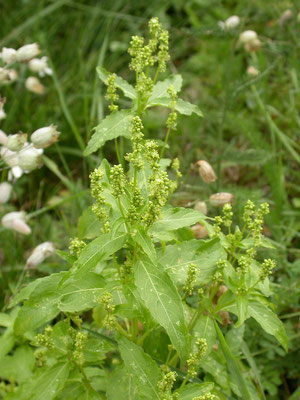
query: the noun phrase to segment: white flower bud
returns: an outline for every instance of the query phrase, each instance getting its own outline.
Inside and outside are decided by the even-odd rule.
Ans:
[[[20,132],[18,134],[10,135],[8,137],[7,144],[6,146],[9,150],[14,151],[20,151],[23,147],[26,142],[27,138],[27,134]]]
[[[44,56],[46,57],[42,57],[41,59],[35,58],[30,61],[29,62],[29,69],[34,72],[39,73],[40,76],[51,75],[53,74],[53,72],[51,68],[49,68],[47,63],[48,57]]]
[[[18,164],[20,168],[26,172],[28,172],[32,171],[37,168],[41,167],[42,163],[42,161],[41,157],[42,151],[33,147],[34,146],[28,146],[19,152],[18,160]]]
[[[53,243],[51,242],[44,242],[36,247],[33,251],[32,253],[27,260],[26,265],[27,268],[34,268],[43,262],[46,258],[50,256],[55,252],[55,248]]]
[[[35,131],[31,136],[31,141],[35,148],[45,148],[49,146],[53,143],[57,141],[60,134],[61,133],[56,130],[56,126],[52,125],[50,126],[41,128]]]
[[[232,16],[229,17],[229,18],[225,20],[225,27],[228,29],[233,29],[237,27],[240,23],[240,18],[238,16],[234,15]]]
[[[5,64],[10,64],[15,62],[16,60],[16,55],[17,53],[15,49],[11,48],[2,47],[2,53],[1,51],[0,56]]]
[[[280,17],[279,22],[278,20],[278,24],[282,26],[292,19],[293,17],[293,12],[289,9],[288,9],[284,11]]]
[[[241,44],[245,44],[257,39],[257,33],[255,31],[251,30],[247,30],[247,31],[242,32],[239,37],[239,41]]]
[[[222,206],[227,203],[233,203],[234,199],[234,195],[230,193],[224,192],[219,192],[221,193],[216,193],[210,196],[209,200],[211,205],[216,206]]]
[[[16,57],[19,62],[26,62],[32,59],[38,55],[41,51],[37,43],[35,43],[31,44],[25,45],[18,49],[17,52]]]
[[[209,163],[204,160],[201,160],[196,163],[199,167],[199,173],[204,182],[208,184],[212,182],[215,182],[216,180],[217,179],[213,169]]]
[[[7,147],[3,146],[0,151],[0,154],[5,163],[11,167],[18,165],[18,153],[10,150]]]
[[[8,138],[4,131],[0,130],[0,144],[5,146],[7,143]]]
[[[194,209],[201,212],[205,215],[207,214],[207,207],[205,202],[201,201],[197,201],[194,207]]]
[[[11,180],[18,179],[23,175],[23,171],[18,165],[13,167],[12,167],[10,171],[9,170],[8,179]]]
[[[2,182],[4,183],[0,183],[0,204],[2,204],[6,203],[9,199],[11,195],[12,189],[12,185],[11,185],[7,182]]]
[[[45,88],[41,83],[38,78],[31,76],[27,78],[25,82],[25,86],[27,89],[28,90],[36,94],[42,95],[45,91]]]
[[[8,72],[9,70],[5,68],[0,67],[0,83],[7,83],[5,82],[9,81],[9,72]]]
[[[26,223],[26,216],[25,212],[11,212],[5,215],[4,215],[1,221],[2,224],[5,228],[14,230],[22,234],[23,234],[27,235],[31,233],[31,229]]]
[[[252,77],[254,77],[258,75],[259,75],[259,70],[257,69],[253,66],[249,66],[247,70],[247,74]]]
[[[198,223],[197,224],[191,227],[192,231],[194,232],[195,238],[200,239],[204,238],[209,235],[205,227],[202,225]]]

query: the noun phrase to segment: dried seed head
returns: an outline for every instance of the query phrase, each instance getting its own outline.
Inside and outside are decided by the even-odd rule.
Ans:
[[[216,193],[210,196],[209,201],[211,205],[216,206],[222,206],[227,203],[233,203],[234,199],[234,195],[230,193],[224,192],[219,192],[221,193]]]
[[[25,219],[26,221],[26,216],[25,212],[11,212],[5,215],[4,215],[1,221],[2,224],[5,228],[17,231],[18,232],[27,235],[31,233],[31,228],[26,224]]]
[[[18,133],[13,135],[9,135],[8,137],[6,146],[9,150],[14,151],[20,151],[23,147],[26,142],[27,138],[27,134],[20,132]]]
[[[33,251],[32,253],[27,260],[26,265],[27,268],[34,268],[43,262],[44,260],[55,252],[55,248],[53,243],[51,242],[44,242],[36,247]]]
[[[60,133],[56,130],[56,126],[52,125],[49,125],[51,126],[41,128],[35,131],[31,136],[31,141],[35,148],[40,149],[45,148],[49,146],[53,143],[57,141]]]
[[[16,59],[20,62],[27,62],[29,61],[38,55],[41,51],[39,48],[39,45],[36,43],[31,44],[25,45],[18,49],[16,53]]]
[[[207,207],[205,202],[201,201],[197,201],[194,207],[194,209],[201,212],[205,215],[207,214]]]
[[[253,52],[257,51],[261,48],[262,44],[260,40],[257,38],[245,44],[245,50],[248,52]]]
[[[45,88],[41,83],[38,78],[31,76],[26,79],[25,86],[27,89],[28,90],[36,94],[42,95],[45,91]]]
[[[201,160],[196,163],[198,165],[199,169],[199,173],[204,182],[208,184],[212,182],[215,182],[216,180],[217,179],[213,169],[210,164],[206,161],[205,160]]]
[[[2,204],[6,203],[9,199],[11,195],[12,187],[8,182],[2,182],[0,185],[0,204]]]

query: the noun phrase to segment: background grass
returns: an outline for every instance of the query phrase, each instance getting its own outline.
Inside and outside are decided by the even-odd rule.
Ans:
[[[204,119],[180,117],[177,132],[171,137],[166,156],[178,156],[182,164],[183,179],[174,199],[175,204],[185,205],[197,199],[207,201],[209,195],[218,191],[232,192],[235,196],[234,210],[238,223],[242,208],[248,198],[257,203],[268,200],[272,210],[264,230],[276,247],[265,255],[276,257],[278,266],[273,278],[275,307],[286,325],[290,339],[290,352],[286,356],[272,338],[256,328],[255,323],[246,330],[250,351],[259,367],[260,378],[268,399],[287,399],[299,385],[300,267],[299,255],[300,199],[300,80],[300,22],[296,22],[300,6],[296,1],[224,1],[210,0],[134,1],[7,0],[3,2],[0,30],[0,46],[15,47],[37,41],[50,61],[55,76],[42,79],[47,88],[45,96],[33,95],[23,87],[28,73],[24,68],[20,70],[20,79],[16,84],[2,89],[1,94],[7,97],[6,109],[7,117],[0,127],[7,133],[14,133],[20,130],[30,133],[40,127],[54,123],[62,133],[58,143],[46,150],[45,167],[21,178],[16,186],[11,209],[23,209],[32,216],[33,234],[26,239],[4,229],[0,229],[1,293],[2,307],[19,285],[35,277],[64,268],[60,261],[44,264],[28,276],[23,275],[24,261],[33,247],[45,240],[53,240],[58,248],[66,249],[70,237],[76,236],[77,221],[82,211],[91,201],[87,190],[89,171],[100,162],[103,153],[84,159],[81,153],[95,127],[106,113],[104,89],[96,75],[95,69],[98,64],[130,80],[132,75],[128,68],[129,57],[126,51],[131,35],[145,32],[149,18],[156,15],[170,32],[171,70],[183,74],[183,97],[197,104],[203,112]],[[258,53],[246,53],[237,43],[239,33],[247,29],[254,29],[264,44]],[[208,159],[218,174],[217,182],[209,186],[203,183],[191,165],[200,159]],[[164,138],[165,132],[161,127],[166,118],[166,114],[149,112],[145,119],[146,132],[150,137]],[[242,23],[236,30],[222,31],[217,23],[231,15],[239,15]],[[279,15],[288,8],[293,12],[293,19],[281,27],[278,23]],[[112,144],[106,144],[104,152],[109,161],[116,161]],[[252,79],[245,73],[250,64],[262,72]],[[216,215],[219,211],[208,204],[210,216]],[[6,171],[2,171],[2,179],[6,180]],[[127,150],[124,142],[122,152]]]

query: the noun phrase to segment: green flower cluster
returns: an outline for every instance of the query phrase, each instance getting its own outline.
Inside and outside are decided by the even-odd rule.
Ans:
[[[103,188],[102,181],[104,173],[101,168],[97,168],[90,174],[91,188],[91,195],[95,198],[96,202],[93,204],[92,209],[95,214],[99,220],[103,223],[103,228],[104,232],[110,232],[110,227],[108,215],[104,207],[105,203],[105,197],[103,194]]]
[[[107,92],[105,96],[106,99],[110,101],[109,110],[112,112],[114,112],[118,110],[118,106],[114,104],[119,98],[119,97],[116,92],[117,90],[116,86],[115,85],[116,74],[113,73],[109,75],[106,83],[107,87]]]
[[[194,377],[198,374],[196,370],[198,365],[205,355],[208,347],[206,339],[202,338],[198,338],[196,342],[197,350],[195,353],[190,353],[190,357],[187,361],[188,367],[188,374],[193,377]]]
[[[263,227],[264,220],[264,216],[269,213],[269,205],[266,203],[262,203],[256,212],[255,206],[251,200],[248,201],[244,209],[244,213],[243,218],[246,228],[251,232],[254,239],[254,246],[256,247],[260,246],[261,242],[261,234]]]
[[[198,266],[195,264],[191,263],[188,267],[187,278],[183,289],[185,293],[184,297],[189,296],[191,296],[193,293],[194,287],[196,282],[197,274],[199,271]]]
[[[81,240],[77,237],[70,240],[69,250],[71,254],[75,255],[76,257],[80,257],[79,256],[81,252],[84,248],[86,245],[86,243],[82,240]]]
[[[51,326],[47,326],[44,330],[44,334],[38,334],[35,336],[35,340],[38,345],[41,346],[45,347],[49,349],[53,349],[54,347],[54,342],[52,338],[52,334],[53,330]]]
[[[116,322],[115,311],[115,306],[113,305],[111,293],[107,292],[102,296],[100,301],[104,309],[105,315],[103,322],[103,325],[109,329],[111,329],[115,326]]]
[[[210,393],[206,393],[206,394],[199,396],[193,398],[192,400],[217,400],[220,398]]]
[[[172,399],[170,392],[176,380],[177,374],[176,372],[172,371],[171,372],[167,372],[163,377],[157,384],[161,396],[161,400],[168,400]]]
[[[121,195],[125,193],[125,187],[127,182],[126,177],[124,173],[124,170],[121,164],[120,164],[113,166],[110,171],[110,177],[112,189],[112,193],[115,198],[120,199]]]

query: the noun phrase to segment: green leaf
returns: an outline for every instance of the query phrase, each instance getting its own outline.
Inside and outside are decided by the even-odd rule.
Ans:
[[[193,114],[194,113],[200,117],[203,117],[203,113],[201,111],[198,106],[183,100],[179,98],[179,99],[176,100],[175,110],[181,114],[189,116]],[[147,105],[147,108],[158,106],[168,107],[170,103],[171,99],[169,98],[153,98],[150,103],[150,100]]]
[[[276,337],[279,342],[283,347],[288,352],[288,343],[286,334],[285,329],[283,324],[274,312],[269,309],[265,304],[256,300],[250,300],[248,307],[249,315],[253,317],[261,326],[266,332]]]
[[[68,377],[69,373],[69,364],[64,362],[60,362],[55,364],[51,367],[46,369],[44,373],[40,375],[36,381],[32,390],[29,396],[30,400],[50,400],[55,398],[59,392],[63,387]]]
[[[84,155],[87,156],[94,152],[104,145],[106,141],[122,136],[129,138],[131,135],[131,122],[133,115],[130,110],[120,110],[122,111],[117,111],[109,115],[95,128],[95,132],[89,141],[87,146],[84,152]]]
[[[195,239],[183,242],[181,244],[169,245],[166,248],[164,254],[159,257],[160,262],[172,278],[175,283],[181,285],[186,283],[188,266],[192,263],[197,265],[199,269],[199,273],[197,276],[197,284],[205,284],[211,279],[217,268],[216,263],[221,259],[226,258],[226,253],[220,243],[218,238],[207,241],[206,243]]]
[[[150,234],[157,231],[170,231],[178,229],[183,227],[190,226],[198,222],[205,222],[206,216],[197,210],[189,209],[182,207],[168,207],[163,210],[161,217],[161,219],[154,223],[149,230]]]
[[[26,332],[37,328],[55,317],[59,312],[57,301],[57,288],[59,283],[65,274],[64,271],[63,273],[53,274],[47,277],[38,280],[39,282],[23,306],[19,311],[14,324],[14,330],[17,335],[21,335]]]
[[[222,351],[225,357],[227,362],[228,368],[234,380],[237,385],[243,400],[251,400],[251,398],[247,386],[246,382],[243,376],[239,366],[228,345],[216,321],[214,323]]]
[[[138,387],[133,384],[133,374],[128,372],[124,365],[117,367],[113,372],[108,380],[106,396],[107,396],[107,400],[120,400],[120,388],[122,388],[122,400],[139,400],[140,398],[138,395]]]
[[[105,280],[100,276],[94,273],[89,272],[81,279],[67,280],[63,286],[59,288],[59,299],[57,300],[59,309],[64,312],[78,312],[93,308],[94,307],[99,304],[101,298],[104,292]]]
[[[116,76],[115,81],[115,86],[121,90],[122,90],[125,96],[133,100],[137,98],[137,94],[136,91],[133,86],[129,84],[126,80],[119,76]],[[105,68],[98,66],[96,70],[101,81],[107,85],[107,79],[110,74]]]
[[[154,400],[154,399],[161,400],[161,396],[158,389],[157,384],[161,376],[161,372],[155,361],[138,346],[125,338],[121,338],[119,341],[119,349],[126,368],[128,373],[132,375],[134,385],[138,387],[138,392],[142,397],[142,398]]]
[[[141,246],[142,249],[150,259],[155,260],[156,258],[156,253],[155,248],[151,239],[147,233],[146,233],[142,227],[138,227],[136,235],[132,238]]]
[[[63,251],[56,249],[56,254],[64,260],[71,265],[76,261],[76,257],[69,253],[65,251]]]
[[[12,350],[15,344],[16,339],[12,331],[10,330],[6,330],[6,332],[0,336],[0,360],[7,354]]]
[[[150,311],[155,320],[166,330],[174,347],[182,360],[186,359],[189,353],[190,341],[189,336],[184,317],[183,307],[181,299],[172,281],[161,265],[155,263],[146,256],[140,256],[134,266],[135,282],[141,297],[144,301],[146,306]]]
[[[170,101],[170,95],[168,94],[168,90],[171,85],[172,85],[177,93],[181,90],[182,83],[182,79],[181,75],[178,74],[170,76],[163,81],[159,81],[155,84],[153,89],[152,94],[148,101],[148,104],[151,104],[154,99],[157,100],[161,98],[168,98],[168,101]]]
[[[95,214],[92,210],[92,207],[88,207],[79,218],[78,225],[78,235],[79,239],[92,239],[99,235],[101,231],[102,224],[101,223],[98,219]]]
[[[194,398],[195,397],[200,396],[212,391],[214,387],[214,383],[208,382],[204,382],[206,383],[196,384],[198,383],[193,384],[189,384],[184,387],[180,392],[179,396],[179,400],[190,400]]]
[[[23,382],[31,377],[33,369],[35,365],[35,358],[33,353],[33,349],[27,345],[23,345],[18,347],[12,356],[7,356],[1,359],[0,366],[0,378],[11,381],[15,381],[19,383]]]
[[[236,328],[240,327],[249,316],[248,309],[248,299],[244,296],[238,295],[236,298],[236,306],[238,318],[238,320],[235,325]]]
[[[208,348],[205,357],[209,355],[213,348],[213,344],[214,346],[216,342],[216,333],[213,320],[208,316],[206,315],[201,315],[196,324],[194,328],[194,332],[195,340],[198,338],[205,338],[207,342]]]
[[[94,270],[98,263],[107,260],[111,255],[115,253],[121,248],[122,248],[129,236],[125,233],[121,233],[115,237],[110,233],[106,233],[95,239],[84,248],[79,257],[77,261],[74,265],[73,271],[75,272],[77,277],[83,276],[88,272]]]

